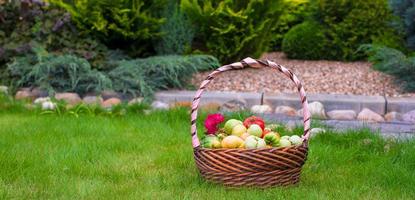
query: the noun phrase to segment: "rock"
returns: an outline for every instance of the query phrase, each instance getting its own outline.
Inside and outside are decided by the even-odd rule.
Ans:
[[[272,113],[272,109],[271,106],[267,105],[255,105],[251,107],[251,112],[254,113],[260,114],[267,113]]]
[[[106,100],[112,98],[116,98],[121,99],[121,95],[118,95],[120,94],[114,91],[106,90],[104,91],[102,91],[101,95],[104,100]]]
[[[275,113],[280,113],[290,116],[295,116],[297,115],[297,111],[293,108],[288,106],[278,106],[277,108],[276,106]]]
[[[78,104],[82,101],[80,97],[77,93],[71,93],[68,92],[64,93],[56,93],[55,95],[55,99],[59,100],[63,100],[64,101],[70,105],[76,105]]]
[[[358,114],[357,118],[358,120],[372,122],[381,122],[385,121],[383,117],[377,113],[367,108],[365,108]]]
[[[357,115],[355,111],[353,110],[332,110],[334,111],[327,112],[327,116],[331,119],[340,120],[351,120],[355,119]]]
[[[201,109],[208,112],[215,112],[219,111],[219,110],[221,106],[221,104],[214,102],[211,102],[204,104],[200,106],[200,110]]]
[[[220,111],[223,112],[235,112],[240,111],[247,110],[247,104],[245,100],[241,99],[233,99],[235,100],[231,100],[225,103],[220,107]]]
[[[33,88],[31,91],[32,94],[34,98],[44,97],[48,97],[49,95],[47,91],[39,88]]]
[[[386,121],[402,121],[402,115],[400,113],[396,112],[391,112],[387,113],[384,117]]]
[[[169,109],[169,105],[166,103],[159,101],[154,101],[151,105],[152,108],[155,109]]]
[[[8,87],[6,86],[1,85],[0,88],[0,93],[7,94],[8,94]]]
[[[33,100],[34,98],[34,97],[30,91],[31,90],[25,89],[21,90],[20,90],[16,93],[15,98],[17,100],[21,100],[28,99]]]
[[[128,104],[129,105],[137,104],[141,104],[142,103],[144,99],[142,97],[139,97],[135,98],[129,101]]]
[[[326,130],[322,128],[312,128],[310,131],[310,135],[312,136],[316,136],[318,134],[327,132],[326,131]]]
[[[192,103],[189,101],[178,101],[180,102],[176,102],[172,104],[172,107],[178,107],[191,108]]]
[[[121,103],[121,100],[118,98],[114,98],[116,97],[108,99],[103,102],[102,101],[102,105],[104,108],[108,108],[112,107]]]
[[[42,110],[54,110],[56,108],[56,104],[50,101],[44,101],[46,102],[42,102]]]
[[[406,113],[402,116],[403,121],[415,123],[415,110],[411,110],[413,111],[410,111]]]
[[[101,105],[103,102],[103,98],[100,96],[85,96],[82,100],[84,104],[91,105]]]
[[[315,101],[316,102],[309,103],[308,106],[310,112],[312,116],[313,117],[321,119],[326,119],[326,115],[325,113],[324,106],[321,102]],[[300,116],[303,116],[303,109],[301,109],[296,113]]]
[[[50,102],[51,101],[50,97],[38,97],[40,98],[36,98],[34,101],[34,104],[43,104],[45,102]]]

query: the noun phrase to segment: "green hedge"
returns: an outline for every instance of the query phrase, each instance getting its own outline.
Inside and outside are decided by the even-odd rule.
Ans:
[[[228,63],[238,61],[248,56],[257,57],[268,50],[273,37],[272,29],[276,24],[281,13],[283,5],[281,0],[266,1],[252,0],[241,1],[225,0],[208,0],[204,1],[196,0],[181,0],[181,7],[185,13],[189,16],[196,28],[195,40],[193,45],[193,49],[211,54],[217,57],[223,63]]]
[[[272,40],[270,44],[270,49],[274,51],[276,50],[278,51],[282,49],[282,42],[285,34],[292,28],[298,24],[302,23],[306,19],[308,14],[307,10],[309,6],[310,2],[309,0],[284,0],[284,7],[280,16],[276,24],[272,29]]]
[[[326,38],[325,45],[318,57],[313,57],[317,59],[348,60],[356,60],[363,59],[365,55],[357,50],[360,45],[368,43],[379,43],[394,47],[398,47],[402,45],[402,38],[390,24],[395,20],[389,8],[386,0],[373,0],[369,1],[365,0],[314,0],[311,4],[310,11],[312,20],[318,22],[323,31]],[[295,57],[305,59],[310,57],[309,52],[304,52],[304,55],[296,54]],[[312,46],[312,44],[302,43],[295,52],[302,52],[302,46]],[[294,37],[292,32],[284,36],[290,38]],[[288,56],[293,57],[289,53],[294,51],[290,48],[290,52],[286,52]],[[313,43],[315,41],[309,40],[304,40],[304,42],[309,42]],[[307,33],[294,33],[295,34],[305,35]],[[302,30],[307,31],[307,29]]]
[[[126,49],[129,55],[134,56],[146,56],[154,54],[154,47],[151,45],[153,40],[160,38],[161,34],[160,27],[166,20],[161,14],[167,0],[75,0],[71,1],[59,0],[48,0],[53,4],[61,7],[68,11],[71,15],[73,20],[82,31],[87,32],[98,38],[107,45],[112,48],[117,48]]]
[[[302,59],[318,59],[325,56],[324,55],[326,43],[326,38],[324,34],[324,28],[316,22],[311,21],[307,21],[292,28],[286,35],[282,43],[282,49],[286,54],[289,58]]]

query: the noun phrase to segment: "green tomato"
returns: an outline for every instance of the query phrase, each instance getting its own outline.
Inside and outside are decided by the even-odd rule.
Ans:
[[[248,136],[245,141],[245,148],[250,149],[261,148],[265,148],[266,146],[266,142],[262,139],[258,137],[254,136],[250,135],[252,136]]]
[[[221,148],[221,143],[218,138],[214,135],[208,135],[203,138],[201,144],[202,142],[202,147],[207,148]]]
[[[237,125],[233,127],[232,131],[232,135],[239,136],[240,136],[247,131],[247,130],[245,126],[241,124],[237,124]]]
[[[253,124],[249,126],[248,131],[247,129],[248,134],[259,137],[261,137],[262,133],[263,132],[261,127],[260,126],[256,124]]]
[[[279,142],[280,146],[283,147],[287,147],[291,146],[291,142],[289,140],[284,138],[285,139],[281,138]]]
[[[264,137],[264,139],[266,143],[267,144],[272,146],[275,147],[279,145],[279,140],[280,140],[279,136],[275,133],[273,132],[271,132],[267,134]]]
[[[231,134],[232,133],[232,129],[237,125],[239,124],[243,125],[242,121],[234,119],[231,119],[227,121],[224,126],[224,129],[227,134]]]
[[[303,140],[302,138],[297,135],[292,135],[289,139],[292,144],[294,145],[298,145],[302,144]]]

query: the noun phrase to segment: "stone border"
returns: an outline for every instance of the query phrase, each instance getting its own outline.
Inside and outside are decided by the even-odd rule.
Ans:
[[[364,108],[368,108],[379,114],[383,115],[389,112],[394,111],[404,113],[415,109],[415,98],[404,98],[392,97],[374,96],[352,95],[326,94],[309,94],[308,96],[309,102],[318,101],[324,104],[325,110],[328,112],[334,110],[354,110],[357,114]],[[261,103],[261,93],[247,92],[249,93],[241,92],[227,92],[209,91],[204,94],[201,103],[204,104],[211,102],[222,104],[228,101],[236,99],[244,99],[249,107]],[[289,106],[298,109],[300,108],[300,101],[297,94],[289,94],[269,95],[265,94],[264,101],[265,102],[273,107],[282,106],[280,105]],[[155,99],[167,103],[173,103],[178,102],[191,101],[196,91],[162,91],[155,94]]]

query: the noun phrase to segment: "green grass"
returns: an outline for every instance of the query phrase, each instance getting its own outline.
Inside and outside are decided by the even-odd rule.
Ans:
[[[175,110],[167,112],[157,112],[149,115],[137,114],[118,117],[82,115],[78,117],[66,115],[41,115],[33,113],[0,112],[0,199],[413,199],[415,195],[415,141],[398,142],[390,140],[384,140],[376,135],[364,130],[341,135],[329,133],[317,136],[311,140],[309,156],[303,171],[300,184],[291,187],[264,189],[228,189],[220,185],[205,182],[197,172],[192,155],[192,148],[190,143],[188,111],[182,110]]]

